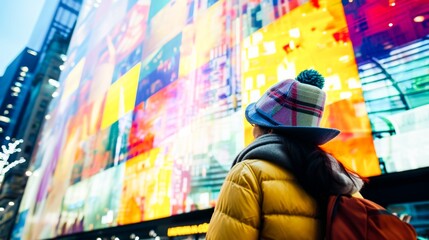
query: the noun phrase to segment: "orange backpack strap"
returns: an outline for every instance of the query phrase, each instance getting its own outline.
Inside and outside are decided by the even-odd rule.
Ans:
[[[365,235],[367,226],[366,225],[366,210],[364,204],[356,204],[353,200],[353,196],[343,195],[337,195],[333,196],[330,196],[328,200],[327,216],[326,231],[326,239],[334,239],[361,240],[366,239]],[[353,212],[353,216],[349,216],[346,214],[344,214],[345,210]]]
[[[328,200],[327,212],[326,223],[326,239],[331,239],[332,233],[332,224],[334,217],[335,217],[338,206],[338,202],[340,198],[340,196],[334,195],[332,196],[330,196]]]

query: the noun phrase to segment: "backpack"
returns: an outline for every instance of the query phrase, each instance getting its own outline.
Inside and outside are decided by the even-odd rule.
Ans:
[[[373,202],[367,199],[351,197],[351,196],[340,195],[338,196],[330,196],[328,200],[326,227],[326,240],[362,240],[366,239],[373,240],[400,240],[417,239],[417,235],[415,229],[409,224],[401,220],[396,216],[390,213],[384,208]]]

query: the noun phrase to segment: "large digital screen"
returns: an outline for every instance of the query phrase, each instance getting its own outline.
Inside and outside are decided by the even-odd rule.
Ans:
[[[86,0],[83,4],[68,51],[66,64],[60,78],[59,94],[50,105],[50,118],[45,122],[39,137],[31,168],[37,174],[29,180],[13,236],[17,239],[41,239],[161,218],[215,206],[221,186],[234,158],[242,148],[252,141],[251,127],[244,119],[244,107],[259,98],[268,87],[281,80],[295,77],[303,69],[317,69],[326,79],[327,100],[322,126],[341,129],[341,134],[323,147],[350,168],[366,177],[429,166],[429,154],[422,146],[428,145],[429,123],[429,20],[427,0],[314,0],[110,0],[96,1]]]

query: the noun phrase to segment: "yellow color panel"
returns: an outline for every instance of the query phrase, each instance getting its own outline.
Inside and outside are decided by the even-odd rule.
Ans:
[[[204,12],[204,14],[199,15],[196,21],[196,35],[195,42],[196,64],[197,68],[208,62],[210,59],[210,50],[214,49],[215,47],[220,46],[224,43],[224,39],[226,35],[225,29],[223,21],[225,21],[225,17],[222,12],[223,12],[222,5],[224,1],[219,1]]]
[[[141,64],[139,63],[131,69],[124,75],[114,83],[111,86],[107,94],[104,110],[101,127],[102,130],[108,127],[120,118],[130,111],[134,110],[134,107],[138,85],[139,76]]]
[[[242,45],[242,95],[243,110],[252,102],[256,101],[268,88],[279,81],[290,78],[295,78],[300,71],[311,68],[315,69],[325,76],[325,85],[324,89],[328,94],[324,117],[321,125],[324,127],[339,128],[342,132],[337,140],[323,147],[328,151],[339,157],[343,163],[363,176],[371,176],[381,174],[372,140],[371,130],[360,85],[358,73],[351,41],[348,37],[347,27],[343,9],[340,1],[320,1],[321,8],[315,8],[309,3],[304,4],[273,23],[244,39]],[[249,144],[253,139],[251,128],[246,123],[245,134],[245,143]]]
[[[134,223],[152,219],[170,216],[171,212],[170,207],[170,192],[172,168],[172,161],[167,160],[168,158],[160,153],[161,148],[154,148],[147,152],[139,155],[132,159],[126,162],[121,202],[117,220],[119,225]]]
[[[189,76],[188,75],[192,70],[196,69],[196,56],[194,44],[195,44],[195,26],[194,24],[190,24],[185,27],[182,32],[182,45],[180,48],[179,74],[179,77]]]
[[[62,88],[63,90],[62,94],[61,101],[62,102],[68,98],[71,95],[78,89],[80,83],[83,70],[85,63],[85,58],[82,58],[70,72],[64,81]]]

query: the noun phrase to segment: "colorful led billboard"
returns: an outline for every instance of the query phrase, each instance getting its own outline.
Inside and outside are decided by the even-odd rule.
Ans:
[[[341,129],[341,134],[323,147],[338,157],[346,165],[365,177],[427,166],[428,153],[423,151],[416,142],[425,141],[424,134],[428,132],[429,78],[429,20],[420,9],[429,3],[424,0],[379,1],[299,0],[249,0],[245,1],[227,0],[117,0],[89,1],[84,2],[68,52],[68,59],[60,80],[59,96],[51,104],[51,119],[47,120],[40,135],[32,166],[38,175],[31,178],[26,193],[14,234],[23,239],[44,238],[140,222],[213,207],[224,179],[236,154],[252,140],[251,127],[244,119],[243,111],[248,104],[258,99],[269,86],[283,79],[293,78],[304,69],[315,68],[326,77],[327,104],[322,126]]]

